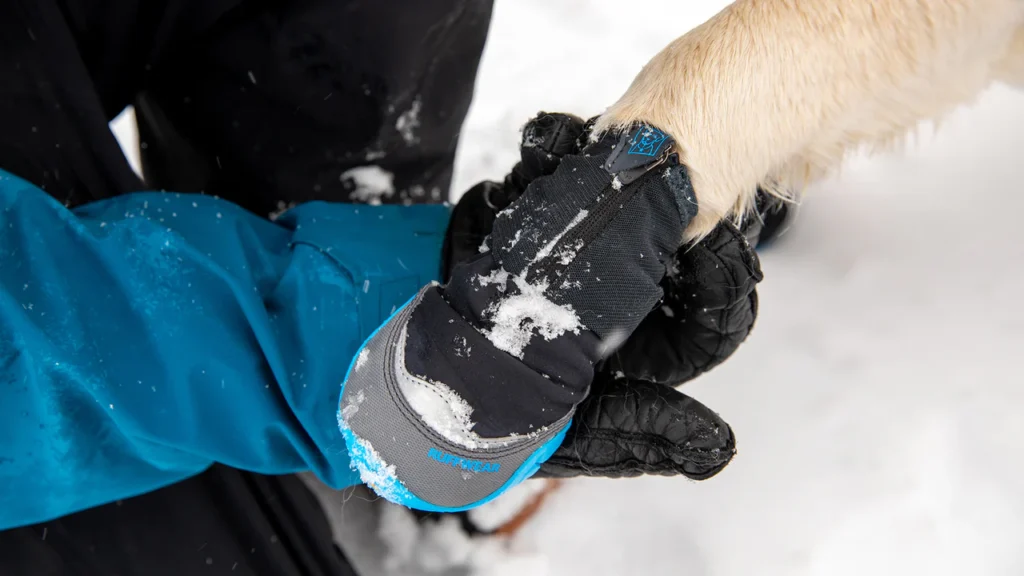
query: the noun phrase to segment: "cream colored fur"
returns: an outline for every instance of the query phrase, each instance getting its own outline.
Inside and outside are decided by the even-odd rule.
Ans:
[[[937,119],[960,105],[971,101],[995,79],[1024,84],[1024,0],[738,0],[702,25],[673,42],[644,67],[624,96],[603,114],[597,131],[619,128],[640,120],[670,132],[691,172],[700,212],[686,232],[689,240],[706,234],[724,217],[742,216],[751,205],[758,185],[780,194],[801,191],[806,184],[835,170],[847,153],[862,147],[875,148],[898,141],[922,120]]]

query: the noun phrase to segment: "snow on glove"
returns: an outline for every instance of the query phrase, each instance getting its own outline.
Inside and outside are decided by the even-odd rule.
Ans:
[[[771,212],[746,219],[742,231],[725,221],[698,244],[677,250],[669,275],[660,283],[665,296],[621,347],[600,366],[589,395],[581,404],[563,443],[536,476],[563,477],[582,475],[609,477],[635,476],[641,474],[681,474],[693,479],[709,478],[727,464],[735,448],[730,429],[713,412],[673,388],[702,374],[724,361],[738,348],[752,329],[757,313],[756,285],[763,277],[752,245],[772,232],[764,233],[781,203],[762,193],[757,206]],[[502,184],[484,181],[466,192],[454,210],[446,239],[445,262],[457,262],[471,258],[490,231],[497,212],[519,196],[531,179],[553,172],[562,157],[576,150],[576,143],[566,136],[584,133],[584,121],[569,115],[542,113],[524,127],[522,158]]]
[[[696,203],[685,167],[680,165],[668,137],[653,127],[641,126],[621,137],[609,135],[562,159],[552,175],[534,180],[520,199],[498,215],[483,254],[454,268],[447,286],[427,286],[370,338],[353,362],[343,388],[339,420],[353,464],[376,492],[391,501],[422,510],[453,511],[479,505],[532,474],[562,443],[576,406],[586,397],[594,376],[594,366],[631,334],[663,296],[659,283],[681,242],[683,231],[696,212]]]

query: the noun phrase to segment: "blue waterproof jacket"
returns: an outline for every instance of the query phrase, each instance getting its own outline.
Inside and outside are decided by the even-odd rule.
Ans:
[[[39,522],[163,487],[200,472],[215,462],[265,474],[312,470],[334,489],[358,483],[337,420],[339,390],[356,349],[389,315],[439,274],[440,251],[450,211],[444,206],[369,206],[313,202],[297,207],[273,223],[217,198],[194,194],[136,193],[69,210],[33,185],[0,170],[0,529]]]

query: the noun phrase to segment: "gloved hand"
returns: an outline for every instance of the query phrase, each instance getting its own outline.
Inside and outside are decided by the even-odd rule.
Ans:
[[[712,475],[728,462],[734,447],[728,426],[700,404],[647,384],[643,394],[624,394],[628,382],[603,375],[595,381],[595,368],[638,327],[663,296],[659,285],[676,256],[685,226],[696,212],[686,168],[679,164],[664,133],[641,126],[623,138],[606,137],[559,161],[551,174],[531,182],[522,198],[496,217],[494,230],[480,255],[454,268],[446,287],[428,286],[367,342],[346,378],[340,421],[354,464],[377,492],[393,501],[419,509],[450,511],[479,504],[533,473],[539,464],[555,453],[547,471],[564,475],[589,467],[577,448],[585,447],[602,460],[601,474],[677,471],[698,479]],[[582,407],[579,421],[588,422],[608,414],[607,390],[627,401],[614,407],[621,414],[668,402],[664,417],[613,423],[611,438],[580,432],[586,426],[567,428],[576,407],[587,396],[592,382],[601,387],[600,398]],[[653,445],[642,441],[650,432],[673,438],[671,450],[656,446],[659,457],[651,458]],[[537,145],[527,130],[525,148]],[[456,229],[448,253],[460,240]],[[494,205],[494,187],[484,198]],[[571,444],[561,445],[568,431]]]
[[[762,277],[753,245],[778,231],[787,206],[763,192],[758,197],[759,215],[746,219],[741,230],[724,222],[708,237],[677,252],[669,274],[661,283],[664,297],[624,344],[599,366],[591,392],[581,404],[565,441],[535,476],[539,477],[600,476],[607,477],[632,476],[646,473],[681,474],[695,479],[708,478],[727,464],[711,449],[711,458],[701,448],[701,428],[708,420],[691,414],[705,415],[706,408],[673,388],[717,366],[737,349],[753,326],[757,310],[756,284]],[[484,181],[464,194],[453,211],[443,253],[447,271],[455,263],[472,258],[489,233],[496,214],[520,196],[532,180],[554,172],[563,156],[574,152],[586,128],[583,121],[567,114],[541,114],[525,126],[521,159],[503,183]]]

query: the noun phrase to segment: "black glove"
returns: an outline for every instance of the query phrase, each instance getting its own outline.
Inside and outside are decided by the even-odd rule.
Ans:
[[[687,381],[718,365],[733,353],[752,328],[757,310],[756,284],[762,278],[757,258],[744,236],[765,239],[762,217],[748,219],[742,233],[729,223],[723,223],[697,245],[677,251],[670,275],[661,282],[664,298],[626,341],[598,370],[589,395],[581,404],[564,442],[536,476],[631,476],[645,473],[680,474],[697,479],[710,477],[724,466],[734,446],[731,436],[725,446],[703,441],[715,437],[707,427],[724,426],[711,411],[670,387]],[[519,197],[533,179],[553,173],[562,157],[575,151],[587,128],[582,120],[565,114],[542,114],[525,126],[520,161],[503,183],[483,182],[466,193],[455,207],[445,244],[446,266],[476,256],[498,212]],[[761,193],[758,204],[781,212],[773,198]]]
[[[726,466],[735,450],[735,440],[729,428],[714,412],[673,388],[713,368],[731,356],[751,331],[757,314],[756,284],[762,279],[758,259],[740,231],[724,222],[696,246],[676,252],[674,273],[663,280],[664,299],[599,370],[588,398],[581,404],[564,443],[541,468],[538,476],[568,477],[580,475],[610,477],[636,476],[641,474],[680,475],[699,480],[711,477]],[[719,428],[724,430],[728,441],[721,445]]]

